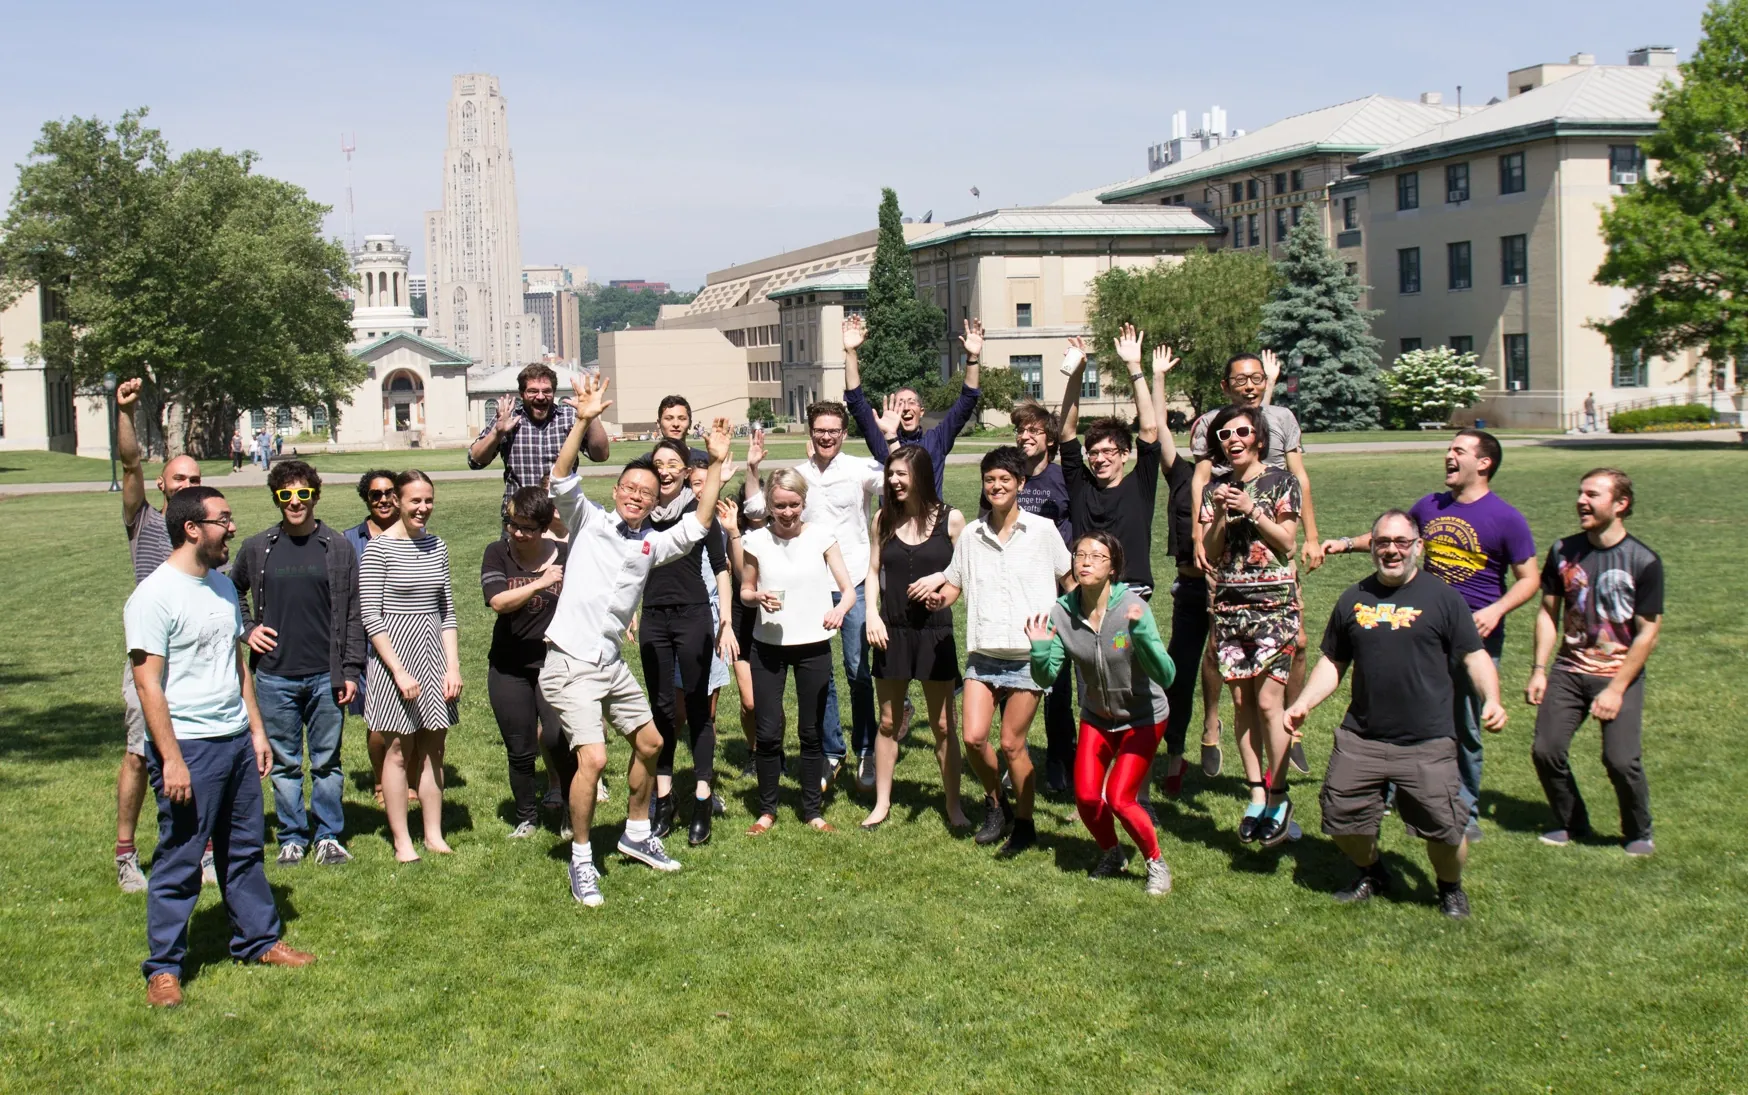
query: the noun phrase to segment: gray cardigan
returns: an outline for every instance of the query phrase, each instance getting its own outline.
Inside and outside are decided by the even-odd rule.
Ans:
[[[361,615],[358,592],[358,559],[346,536],[317,520],[313,536],[326,552],[326,571],[330,597],[330,678],[336,692],[343,681],[362,682],[367,646]],[[265,569],[268,555],[283,533],[283,526],[278,523],[246,540],[232,563],[230,574],[250,625],[263,624],[267,595]],[[260,657],[251,651],[250,662],[252,669]]]

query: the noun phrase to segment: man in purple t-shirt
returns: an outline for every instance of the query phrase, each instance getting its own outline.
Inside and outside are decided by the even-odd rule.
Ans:
[[[1536,597],[1539,585],[1535,546],[1527,522],[1521,513],[1491,491],[1491,480],[1502,463],[1502,447],[1492,434],[1478,430],[1466,430],[1455,435],[1444,458],[1446,491],[1425,495],[1409,511],[1420,527],[1426,569],[1459,592],[1469,607],[1485,647],[1497,667],[1503,644],[1505,615]],[[1480,698],[1463,674],[1455,679],[1460,770],[1464,797],[1469,806],[1468,837],[1471,843],[1480,840],[1478,799],[1482,769]],[[1370,550],[1370,533],[1325,541],[1324,554]]]

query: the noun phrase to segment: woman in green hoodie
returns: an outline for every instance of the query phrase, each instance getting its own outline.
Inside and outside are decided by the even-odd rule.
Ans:
[[[1081,535],[1073,545],[1073,573],[1078,587],[1060,598],[1047,614],[1034,615],[1027,623],[1032,677],[1043,686],[1055,681],[1065,657],[1072,658],[1078,671],[1081,720],[1074,783],[1079,814],[1104,854],[1088,877],[1103,878],[1125,874],[1126,854],[1118,842],[1113,819],[1120,820],[1146,858],[1146,893],[1160,896],[1171,891],[1171,871],[1163,859],[1149,814],[1135,800],[1161,742],[1168,716],[1167,690],[1176,672],[1145,601],[1112,576],[1123,573],[1124,559],[1121,543],[1107,531],[1097,530]]]

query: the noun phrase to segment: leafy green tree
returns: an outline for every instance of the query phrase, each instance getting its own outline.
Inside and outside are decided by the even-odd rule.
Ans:
[[[1391,368],[1382,374],[1381,380],[1392,402],[1405,409],[1413,422],[1434,421],[1445,423],[1453,413],[1473,405],[1492,378],[1492,372],[1476,365],[1477,355],[1471,352],[1460,353],[1446,345],[1409,351],[1399,356]]]
[[[173,158],[159,131],[143,126],[144,109],[126,113],[116,125],[84,118],[46,123],[21,174],[0,234],[0,302],[37,283],[55,296],[55,317],[43,326],[42,354],[83,388],[95,387],[106,372],[143,379],[143,423],[151,442],[211,455],[223,453],[239,408],[325,406],[334,420],[337,407],[368,369],[348,354],[350,305],[341,294],[352,281],[344,248],[321,235],[326,208],[290,184],[253,173],[255,154],[196,149]],[[164,438],[165,409],[174,403],[182,409],[180,437]]]
[[[1661,116],[1660,130],[1640,144],[1654,171],[1614,200],[1601,219],[1608,252],[1594,280],[1628,290],[1632,299],[1616,318],[1592,323],[1616,350],[1668,357],[1692,347],[1719,365],[1744,352],[1748,339],[1748,142],[1748,0],[1714,0],[1701,18],[1702,35],[1692,59],[1680,66],[1681,83],[1666,83],[1652,103]]]
[[[1295,411],[1307,431],[1351,430],[1377,428],[1382,391],[1379,376],[1378,340],[1371,333],[1370,321],[1377,313],[1359,307],[1361,289],[1335,252],[1329,249],[1315,219],[1306,218],[1288,234],[1276,289],[1263,311],[1259,335],[1262,345],[1281,355],[1286,374],[1296,379],[1296,391],[1288,384],[1276,397]]]
[[[776,413],[773,402],[769,399],[759,398],[749,400],[747,413],[748,421],[754,421],[768,424],[774,421]]]
[[[860,372],[866,389],[882,397],[903,387],[923,388],[925,379],[939,376],[940,342],[944,332],[944,316],[938,307],[918,295],[897,197],[894,190],[884,187],[878,215],[878,237],[869,282],[866,305],[867,338],[860,352]]]
[[[1144,333],[1148,344],[1169,346],[1182,362],[1166,376],[1167,392],[1190,402],[1197,412],[1225,401],[1220,386],[1228,359],[1241,351],[1255,350],[1262,309],[1275,283],[1272,265],[1259,252],[1198,250],[1187,254],[1181,262],[1163,262],[1139,270],[1116,266],[1095,278],[1088,304],[1088,322],[1092,332],[1092,348],[1108,390],[1125,396],[1131,393],[1130,379],[1110,349],[1123,322],[1131,322]]]
[[[981,421],[981,414],[987,410],[1011,412],[1015,403],[1023,397],[1025,385],[1019,374],[1010,368],[994,366],[986,363],[981,366],[979,381],[979,394],[974,421]],[[935,412],[947,411],[959,397],[962,385],[962,376],[955,375],[943,380],[925,376],[919,391],[926,409]]]
[[[590,285],[579,296],[580,356],[584,363],[599,357],[598,332],[652,326],[659,317],[661,305],[690,303],[696,296],[695,292],[676,292],[658,293],[653,290],[633,290],[622,287]]]

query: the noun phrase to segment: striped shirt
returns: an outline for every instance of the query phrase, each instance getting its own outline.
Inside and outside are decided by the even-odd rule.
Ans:
[[[132,522],[125,525],[129,540],[130,555],[137,585],[167,561],[172,550],[162,512],[147,503],[142,503]]]
[[[388,633],[387,615],[434,613],[440,617],[442,631],[459,629],[451,591],[449,560],[446,546],[440,538],[428,533],[415,539],[381,536],[371,540],[364,553],[360,569],[360,608],[366,634],[372,637]]]

